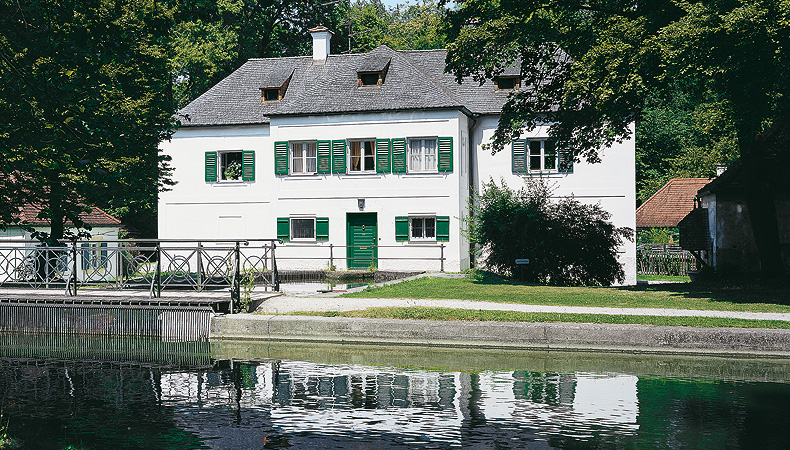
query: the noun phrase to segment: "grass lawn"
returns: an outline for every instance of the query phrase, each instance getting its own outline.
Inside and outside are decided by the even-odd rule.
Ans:
[[[532,313],[505,311],[472,310],[430,307],[389,307],[387,308],[370,308],[363,310],[339,312],[335,311],[319,312],[296,312],[292,315],[339,317],[375,318],[392,319],[423,320],[495,321],[506,322],[555,322],[613,324],[636,324],[672,326],[756,328],[790,328],[790,322],[782,321],[733,319],[725,318],[690,317],[635,316],[625,315],[606,315],[551,313]]]
[[[685,282],[689,282],[691,281],[689,276],[680,276],[658,275],[649,275],[637,274],[637,280],[642,281],[666,281]]]
[[[784,284],[780,286],[756,282],[742,282],[738,284],[684,283],[619,287],[561,287],[530,285],[511,282],[492,276],[486,276],[481,279],[451,279],[435,277],[425,277],[380,287],[372,286],[360,292],[343,294],[344,297],[373,298],[455,299],[545,305],[686,309],[767,312],[790,312],[790,285]]]

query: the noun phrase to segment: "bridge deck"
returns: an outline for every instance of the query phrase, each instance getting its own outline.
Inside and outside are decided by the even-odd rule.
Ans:
[[[198,292],[187,290],[180,291],[176,290],[163,291],[160,298],[151,298],[146,290],[80,289],[77,296],[70,296],[59,290],[45,289],[2,288],[0,292],[0,303],[51,304],[83,304],[106,305],[137,305],[160,306],[210,306],[216,311],[225,310],[230,302],[230,293],[228,288]],[[278,292],[266,291],[262,290],[254,290],[251,294],[251,300],[256,303],[271,297],[282,295]]]

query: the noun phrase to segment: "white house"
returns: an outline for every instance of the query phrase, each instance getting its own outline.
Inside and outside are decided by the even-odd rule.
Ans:
[[[600,164],[575,163],[553,152],[545,127],[537,128],[495,156],[482,149],[494,132],[502,105],[514,89],[519,89],[519,73],[506,73],[482,85],[469,79],[458,85],[452,75],[444,73],[446,50],[397,51],[383,45],[366,54],[330,55],[329,44],[332,33],[324,27],[312,28],[313,56],[252,59],[183,109],[184,122],[171,141],[162,143],[162,150],[171,156],[176,186],[159,197],[159,238],[281,238],[286,243],[277,249],[279,268],[326,268],[331,245],[334,265],[340,268],[363,268],[439,270],[442,255],[446,271],[459,271],[470,266],[469,246],[460,229],[471,191],[489,179],[504,179],[514,188],[530,177],[547,177],[557,185],[557,195],[573,194],[584,202],[598,202],[613,215],[614,224],[634,228],[634,140],[606,149]],[[635,283],[635,246],[628,243],[620,252],[629,283]]]

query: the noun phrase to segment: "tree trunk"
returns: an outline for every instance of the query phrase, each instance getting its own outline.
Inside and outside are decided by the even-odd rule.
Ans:
[[[50,183],[49,209],[50,211],[50,223],[49,240],[51,241],[50,245],[55,245],[57,240],[63,239],[65,233],[64,214],[62,202],[63,202],[63,198],[60,185],[58,181]]]

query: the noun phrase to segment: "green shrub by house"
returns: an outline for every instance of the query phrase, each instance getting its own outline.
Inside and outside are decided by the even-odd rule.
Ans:
[[[465,220],[465,234],[477,247],[484,266],[495,273],[511,276],[521,281],[557,285],[610,285],[624,280],[624,272],[617,259],[618,247],[627,239],[632,240],[633,229],[615,227],[609,220],[611,215],[598,205],[583,204],[572,197],[551,198],[552,188],[543,180],[528,180],[525,187],[515,191],[502,182],[500,187],[492,180],[483,185],[482,192],[477,196],[472,206],[473,214]],[[529,264],[517,265],[515,259],[529,259]]]

